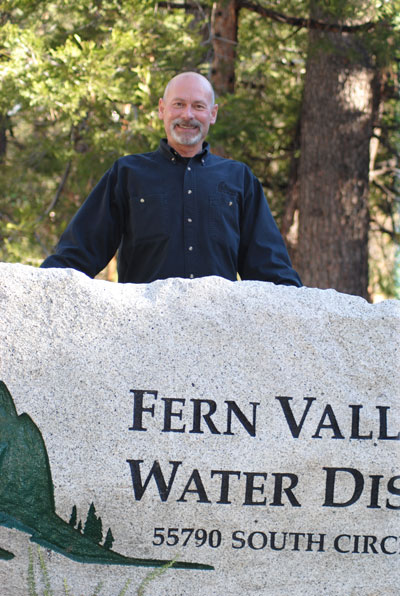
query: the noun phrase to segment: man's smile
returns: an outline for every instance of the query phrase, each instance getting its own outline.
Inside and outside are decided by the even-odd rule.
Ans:
[[[174,127],[177,128],[181,128],[185,130],[197,130],[199,129],[199,125],[196,123],[186,123],[178,121],[179,122],[174,123]]]

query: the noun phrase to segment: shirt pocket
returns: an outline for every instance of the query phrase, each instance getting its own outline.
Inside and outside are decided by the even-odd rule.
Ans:
[[[167,199],[166,194],[159,193],[157,194],[146,194],[131,197],[130,202],[130,226],[132,230],[135,241],[147,240],[156,240],[165,239],[169,234],[169,219]]]
[[[238,195],[225,193],[216,193],[209,197],[209,230],[210,236],[223,244],[238,240],[240,236],[239,198]]]

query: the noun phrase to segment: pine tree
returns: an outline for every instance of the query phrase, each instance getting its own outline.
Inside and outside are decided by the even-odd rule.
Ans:
[[[114,538],[112,533],[111,528],[109,528],[105,539],[104,545],[103,545],[105,549],[110,550],[114,541]]]
[[[83,534],[88,538],[95,542],[96,542],[95,538],[96,534],[96,521],[97,517],[95,513],[95,508],[93,502],[92,502],[89,508],[86,520],[84,527]]]
[[[83,534],[95,543],[98,544],[102,541],[102,523],[101,518],[96,516],[96,511],[93,501],[90,506],[84,528]]]
[[[72,509],[71,516],[70,515],[69,526],[70,524],[73,528],[74,527],[76,526],[77,518],[77,509],[75,504]]]
[[[102,522],[101,517],[96,517],[95,537],[94,538],[96,543],[99,544],[102,542],[103,537],[102,526]]]

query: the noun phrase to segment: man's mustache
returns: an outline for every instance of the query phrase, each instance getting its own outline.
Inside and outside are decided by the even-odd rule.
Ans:
[[[201,129],[202,125],[198,120],[193,118],[188,120],[187,120],[180,118],[176,118],[172,123],[174,127],[178,125],[181,126],[185,126],[196,127],[200,129]]]

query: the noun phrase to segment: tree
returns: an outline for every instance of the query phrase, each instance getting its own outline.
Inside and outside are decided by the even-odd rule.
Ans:
[[[382,42],[385,37],[391,48],[395,43],[383,30],[389,29],[393,36],[396,28],[395,13],[380,13],[374,5],[355,0],[349,4],[338,1],[328,4],[318,0],[312,2],[309,18],[293,17],[274,11],[260,3],[233,0],[217,5],[222,16],[222,5],[230,25],[226,24],[225,31],[235,31],[238,10],[246,9],[282,24],[308,30],[308,53],[303,95],[297,123],[292,132],[292,157],[287,179],[286,199],[282,216],[282,230],[289,244],[294,263],[306,285],[324,288],[334,287],[338,290],[368,298],[368,242],[372,211],[369,201],[369,181],[375,160],[370,158],[370,145],[377,142],[376,133],[383,115],[383,73],[396,54],[383,56]],[[396,239],[396,222],[395,203],[384,202],[391,216],[389,227],[380,226],[381,231]],[[222,58],[218,44],[216,51],[220,53],[221,72],[232,72],[235,54]],[[232,91],[225,79],[225,90]]]
[[[70,526],[75,527],[77,522],[77,509],[75,504],[72,509],[71,516],[70,515],[69,525],[72,525]]]
[[[104,548],[108,550],[110,550],[114,541],[114,537],[113,537],[111,529],[109,528],[107,532],[104,544]]]
[[[155,148],[161,129],[156,108],[158,98],[167,79],[186,63],[196,69],[202,54],[195,45],[196,28],[186,34],[186,25],[193,18],[184,14],[172,17],[166,10],[161,16],[156,3],[142,0],[110,0],[105,3],[45,1],[9,0],[1,2],[2,14],[7,14],[0,32],[0,45],[3,49],[0,59],[1,87],[0,92],[0,113],[8,116],[3,162],[1,166],[3,183],[0,200],[0,223],[1,259],[37,264],[52,250],[61,232],[92,186],[119,155]],[[187,48],[178,55],[175,44],[180,44]]]
[[[96,511],[93,502],[92,502],[89,508],[83,532],[84,535],[98,545],[102,540],[102,523],[101,518],[96,516]]]
[[[365,2],[359,0],[312,3],[312,13],[304,0],[285,0],[274,5],[263,0],[181,0],[160,2],[143,0],[62,3],[58,0],[2,0],[1,5],[0,53],[0,169],[3,182],[0,194],[0,259],[37,265],[52,249],[69,219],[108,166],[121,154],[153,150],[163,129],[157,117],[157,101],[167,80],[179,70],[197,70],[211,77],[219,92],[220,115],[210,134],[211,145],[221,154],[247,162],[262,182],[268,200],[288,242],[292,256],[306,283],[366,295],[366,233],[372,239],[370,255],[370,286],[373,293],[380,289],[389,297],[395,292],[390,271],[394,243],[399,240],[395,177],[398,168],[396,108],[398,94],[399,0]],[[342,99],[353,105],[363,84],[367,99],[359,119],[344,109]],[[324,195],[323,227],[317,225],[314,206],[320,207]],[[351,277],[362,280],[361,287],[338,285]],[[341,126],[329,129],[328,106]],[[373,146],[369,169],[365,158],[369,138]],[[319,168],[315,147],[329,167]],[[382,255],[389,254],[387,272],[383,274]],[[335,222],[349,222],[335,233]],[[329,135],[334,135],[334,142],[324,148]],[[319,75],[325,65],[330,77]],[[348,177],[334,175],[335,167]],[[346,91],[340,95],[342,77]],[[356,154],[347,150],[354,143]],[[339,197],[351,197],[345,204]],[[357,190],[348,194],[348,186]]]
[[[211,65],[211,81],[217,94],[233,93],[235,81],[235,67],[236,51],[238,28],[238,16],[239,8],[237,0],[222,0],[213,4],[211,23],[211,31],[213,50],[213,57]]]
[[[296,264],[305,284],[313,287],[332,288],[348,293],[368,297],[368,244],[369,222],[368,196],[369,178],[369,149],[375,123],[377,122],[380,99],[379,75],[362,37],[353,32],[311,30],[309,34],[309,45],[300,128],[300,153],[298,177],[299,194],[298,199],[299,222]],[[328,13],[321,2],[312,2],[311,18],[337,23],[341,15]],[[346,18],[344,23],[351,24],[351,18]],[[368,14],[364,21],[369,21]]]

